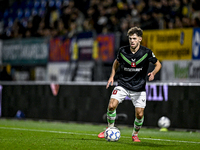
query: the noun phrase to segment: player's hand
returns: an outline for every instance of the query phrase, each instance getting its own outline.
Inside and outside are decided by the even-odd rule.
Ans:
[[[149,81],[155,80],[154,79],[154,75],[151,71],[149,74],[148,72]]]
[[[114,79],[111,77],[110,77],[107,83],[106,90],[109,86],[109,85],[113,86]]]

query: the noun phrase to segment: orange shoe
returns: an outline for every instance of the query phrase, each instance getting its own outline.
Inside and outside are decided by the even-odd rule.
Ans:
[[[104,138],[104,133],[106,131],[104,131],[98,134],[99,139],[100,138]],[[106,129],[108,128],[107,126]]]
[[[98,134],[99,139],[100,138],[104,138],[104,132],[106,131],[104,131]]]
[[[138,137],[139,136],[135,135],[133,137],[132,135],[132,140],[135,142],[141,142]]]

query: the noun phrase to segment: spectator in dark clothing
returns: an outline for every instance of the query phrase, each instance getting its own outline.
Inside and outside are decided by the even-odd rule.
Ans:
[[[39,10],[38,14],[33,14],[28,18],[22,18],[20,19],[16,17],[11,19],[7,17],[3,18],[4,27],[4,31],[0,35],[1,39],[6,39],[28,37],[39,37],[48,36],[52,33],[55,35],[56,31],[59,36],[65,35],[68,36],[68,34],[75,35],[74,32],[70,32],[72,27],[77,27],[73,31],[81,32],[89,29],[101,34],[103,32],[117,32],[121,30],[121,24],[126,25],[120,22],[126,20],[130,26],[139,26],[145,30],[154,29],[167,29],[187,27],[199,27],[200,13],[200,0],[80,0],[70,0],[66,1],[63,1],[62,5],[58,8],[57,5],[51,6],[49,5],[49,1],[47,1],[45,9],[42,16]],[[58,29],[58,25],[59,20],[63,20],[60,23],[61,31],[57,31]],[[89,27],[84,26],[88,23]],[[127,31],[124,30],[126,34]],[[56,26],[53,25],[57,24]]]

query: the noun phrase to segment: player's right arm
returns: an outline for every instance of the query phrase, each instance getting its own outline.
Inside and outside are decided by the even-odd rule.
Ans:
[[[112,86],[114,81],[114,77],[119,66],[120,65],[118,61],[117,60],[116,58],[113,63],[111,74],[109,79],[107,83],[106,90],[109,86],[110,84]]]

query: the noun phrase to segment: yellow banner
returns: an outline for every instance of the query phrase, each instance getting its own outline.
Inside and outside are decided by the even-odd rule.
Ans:
[[[142,45],[143,45],[151,49],[155,55],[160,61],[165,60],[188,60],[192,59],[192,39],[193,29],[191,28],[187,29],[179,29],[159,30],[146,30],[143,32],[143,36]]]

